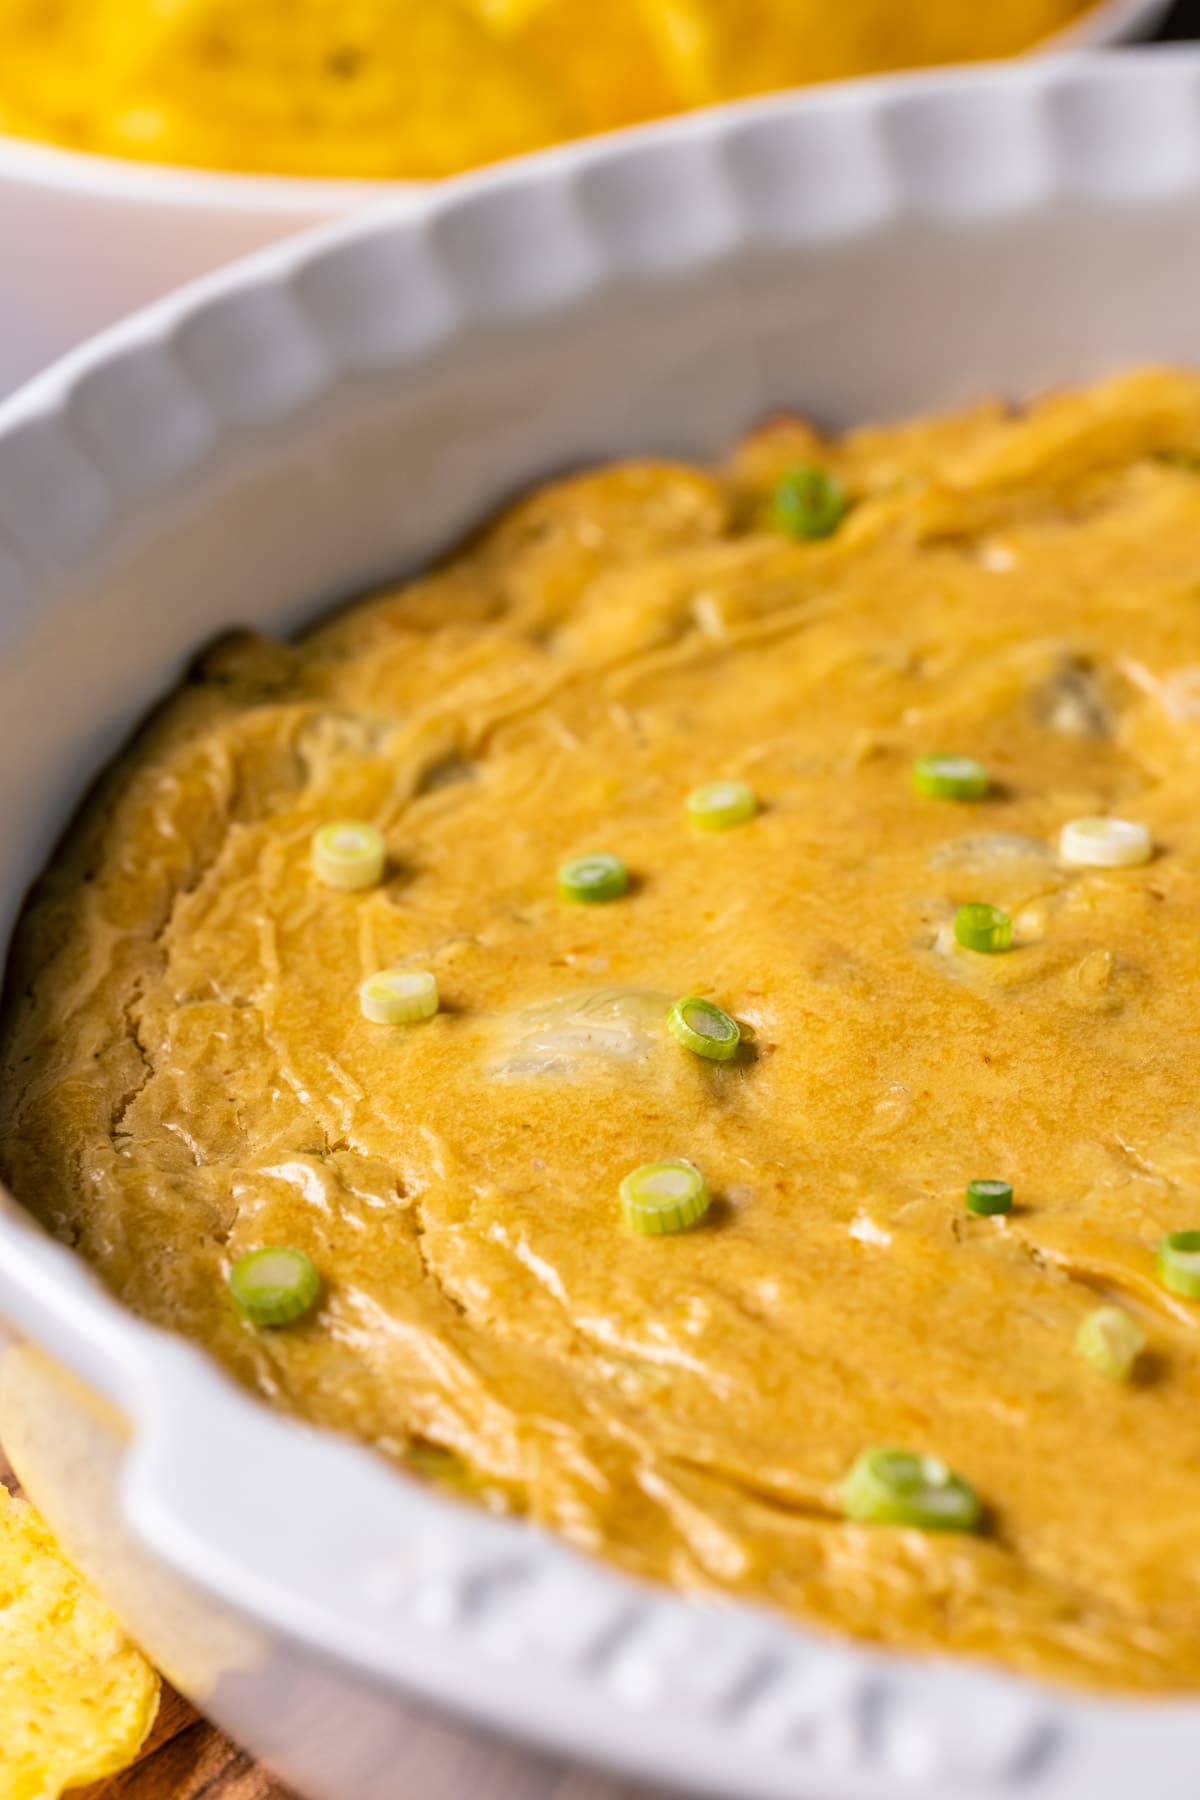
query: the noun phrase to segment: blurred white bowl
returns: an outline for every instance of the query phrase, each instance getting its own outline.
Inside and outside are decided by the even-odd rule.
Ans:
[[[402,203],[407,184],[310,181],[284,177],[247,177],[124,162],[0,136],[0,242],[6,247],[0,269],[0,396],[79,342],[153,299],[250,251],[383,198]]]
[[[79,342],[138,307],[251,250],[384,198],[392,206],[422,194],[429,184],[396,182],[341,182],[216,174],[123,162],[0,137],[0,396]],[[1073,49],[1126,41],[1150,33],[1166,11],[1170,0],[1100,0],[1100,4],[1042,49]]]

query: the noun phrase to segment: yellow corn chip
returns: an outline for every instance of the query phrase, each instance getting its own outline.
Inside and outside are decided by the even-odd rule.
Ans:
[[[158,1707],[159,1679],[109,1613],[62,1557],[51,1536],[31,1507],[0,1486],[0,1800],[57,1800],[64,1789],[89,1783],[119,1771],[135,1757],[153,1722]]]
[[[1004,0],[1004,5],[966,7],[961,0],[856,0],[834,8],[820,0],[589,0],[0,0],[0,129],[120,156],[210,167],[333,176],[433,178],[572,137],[750,93],[866,72],[999,55],[1027,47],[1083,10],[1088,0]]]

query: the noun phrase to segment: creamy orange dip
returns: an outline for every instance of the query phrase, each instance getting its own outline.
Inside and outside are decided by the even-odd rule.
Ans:
[[[252,0],[0,0],[0,130],[121,157],[223,169],[350,177],[435,177],[569,138],[748,94],[861,73],[1008,55],[1026,49],[1085,11],[1084,0],[1007,0],[995,7],[966,6],[959,0],[847,0],[832,8],[823,0],[606,0],[602,6],[574,0]]]
[[[17,1196],[140,1315],[198,1340],[258,1395],[644,1576],[766,1601],[806,1622],[909,1649],[958,1651],[1071,1682],[1152,1690],[1200,1687],[1200,1306],[1160,1281],[1154,1251],[1164,1233],[1200,1225],[1200,477],[1184,452],[1200,443],[1200,378],[1148,372],[1009,414],[997,405],[827,441],[794,419],[768,424],[716,469],[639,461],[569,477],[531,495],[435,573],[343,611],[294,646],[238,637],[212,650],[102,782],[35,891],[14,943],[4,1024],[0,1167]],[[951,1535],[847,1521],[839,1484],[863,1449],[883,1443],[943,1458],[982,1498],[979,1529]],[[255,1329],[231,1303],[230,1266],[264,1244],[306,1250],[324,1284],[319,1306],[289,1329]],[[674,1236],[638,1237],[621,1218],[618,1185],[634,1166],[666,1157],[694,1162],[714,1194],[704,1222]],[[776,527],[769,495],[798,463],[835,471],[853,503],[832,536],[797,542]],[[343,816],[380,826],[390,860],[377,887],[342,893],[313,873],[313,831]],[[1135,868],[1079,869],[1057,854],[1063,824],[1088,815],[1121,816],[1151,833],[1154,856]],[[442,1009],[424,1023],[381,1027],[362,1016],[358,984],[392,964],[436,974]],[[1103,1299],[1119,1304],[1148,1340],[1130,1381],[1110,1381],[1075,1349],[1078,1327]],[[666,1029],[670,1001],[707,995],[742,1024],[743,1050],[725,1066],[693,1056]],[[988,796],[964,803],[914,793],[914,759],[944,749],[979,757],[992,775]],[[555,887],[562,860],[599,849],[625,859],[632,886],[609,905],[571,905]],[[721,834],[690,825],[684,799],[697,782],[729,776],[753,786],[758,816]],[[955,909],[971,901],[1003,908],[1014,924],[1011,950],[983,955],[957,943]],[[1013,1184],[1011,1215],[969,1214],[964,1188],[978,1176]]]

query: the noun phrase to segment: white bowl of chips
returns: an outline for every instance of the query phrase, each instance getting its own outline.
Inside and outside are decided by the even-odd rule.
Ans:
[[[0,698],[7,729],[0,792],[6,851],[0,885],[6,929],[89,777],[198,646],[231,621],[286,632],[341,597],[427,561],[505,497],[561,466],[631,452],[717,453],[754,417],[789,403],[835,423],[943,406],[993,390],[1017,396],[1141,360],[1194,360],[1200,350],[1200,261],[1180,254],[1200,223],[1200,56],[1156,53],[867,84],[731,109],[516,164],[261,254],[120,326],[0,407]],[[193,1348],[127,1316],[72,1255],[0,1200],[0,1313],[24,1340],[0,1359],[0,1419],[11,1458],[53,1528],[151,1656],[203,1709],[311,1800],[391,1800],[440,1733],[511,1734],[540,1749],[547,1792],[566,1758],[737,1800],[955,1800],[1027,1793],[1042,1800],[1192,1800],[1200,1721],[1197,1704],[1098,1702],[963,1666],[890,1658],[810,1634],[747,1606],[701,1604],[636,1585],[529,1528],[436,1498],[352,1445],[288,1421],[239,1393]]]
[[[5,275],[0,282],[0,396],[87,336],[177,286],[254,249],[381,200],[393,206],[420,194],[423,183],[357,182],[211,173],[114,160],[0,136],[0,238],[3,242]],[[1047,48],[1083,48],[1146,35],[1165,11],[1167,0],[1102,0]]]

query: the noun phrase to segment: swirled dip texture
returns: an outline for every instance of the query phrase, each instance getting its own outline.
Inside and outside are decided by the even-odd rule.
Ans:
[[[99,785],[31,899],[13,951],[4,1028],[0,1166],[18,1196],[138,1314],[197,1340],[257,1394],[645,1576],[762,1599],[806,1621],[909,1649],[962,1651],[1057,1679],[1146,1690],[1200,1687],[1200,1308],[1157,1281],[1153,1249],[1164,1232],[1200,1225],[1200,479],[1200,380],[1146,372],[1009,415],[997,405],[827,441],[791,418],[761,428],[718,470],[641,461],[574,476],[534,493],[439,571],[342,612],[295,647],[237,638],[214,649]],[[843,1521],[836,1484],[864,1447],[883,1442],[941,1456],[983,1496],[986,1530],[942,1537]],[[228,1297],[231,1261],[279,1242],[308,1251],[326,1284],[320,1310],[290,1330],[253,1330]],[[689,1158],[715,1196],[705,1223],[676,1237],[639,1238],[621,1220],[618,1185],[638,1163]],[[840,474],[854,504],[832,537],[796,543],[772,525],[768,498],[781,472],[815,462]],[[376,822],[389,846],[384,883],[362,894],[325,887],[309,867],[313,829],[341,816]],[[1091,872],[1058,861],[1063,822],[1107,812],[1148,826],[1156,854],[1144,867]],[[1109,1382],[1074,1350],[1077,1327],[1104,1296],[1136,1314],[1150,1341],[1135,1381]],[[371,1025],[357,1004],[362,978],[396,962],[436,973],[443,1010],[411,1027]],[[741,1021],[746,1047],[724,1067],[692,1055],[666,1030],[667,1005],[698,992]],[[633,885],[610,905],[570,905],[556,890],[559,863],[591,850],[624,857]],[[991,794],[968,804],[914,794],[913,760],[944,749],[984,760]],[[721,776],[747,780],[762,804],[755,820],[720,834],[687,823],[687,791]],[[954,910],[970,900],[1002,906],[1015,920],[1011,952],[979,956],[954,942]],[[1010,1217],[969,1216],[963,1194],[972,1177],[1013,1183]]]

